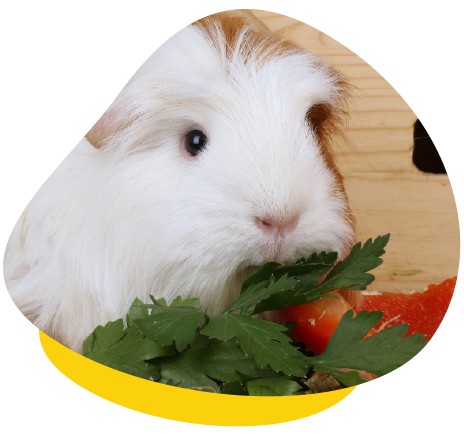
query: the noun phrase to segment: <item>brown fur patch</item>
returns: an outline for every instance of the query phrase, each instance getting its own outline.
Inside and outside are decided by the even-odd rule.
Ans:
[[[92,146],[98,149],[104,147],[109,139],[134,123],[138,117],[136,116],[123,120],[121,118],[123,113],[118,113],[116,109],[110,106],[110,107],[90,130],[85,136],[86,138]]]
[[[115,125],[115,116],[109,108],[89,131],[85,136],[86,138],[92,146],[98,149],[103,147],[108,138],[121,128]]]
[[[227,49],[226,56],[230,58],[236,47],[240,36],[246,28],[248,30],[247,36],[249,43],[242,45],[240,48],[245,61],[249,58],[259,59],[264,61],[268,58],[273,56],[299,52],[303,52],[303,50],[286,40],[278,37],[267,29],[267,27],[250,12],[245,10],[238,10],[234,11],[223,12],[206,17],[192,24],[204,30],[214,44],[218,46],[216,30],[218,26],[225,39]]]

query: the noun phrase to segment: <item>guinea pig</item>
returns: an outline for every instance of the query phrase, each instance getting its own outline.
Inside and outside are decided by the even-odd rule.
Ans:
[[[204,309],[211,315],[217,314],[238,295],[244,277],[267,260],[288,263],[321,251],[337,251],[342,258],[355,242],[355,227],[340,173],[334,163],[329,144],[346,96],[346,84],[339,74],[315,56],[267,32],[235,13],[222,13],[199,20],[173,36],[142,65],[101,118],[38,191],[17,222],[6,249],[4,264],[5,282],[16,305],[39,329],[75,351],[82,352],[82,342],[97,326],[124,316],[134,299],[165,298],[168,302],[177,296],[199,298]]]

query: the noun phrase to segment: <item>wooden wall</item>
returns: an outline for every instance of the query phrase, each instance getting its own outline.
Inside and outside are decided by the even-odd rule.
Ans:
[[[417,118],[397,92],[372,68],[348,49],[321,32],[291,18],[263,11],[252,11],[254,17],[263,23],[268,29],[323,58],[342,73],[354,87],[353,99],[349,107],[349,119],[346,131],[347,142],[338,143],[334,150],[337,163],[343,174],[352,209],[357,219],[359,238],[363,240],[390,232],[391,237],[382,266],[375,270],[376,280],[369,288],[380,291],[406,291],[423,289],[428,283],[441,281],[457,274],[459,258],[459,233],[456,207],[447,175],[432,175],[421,172],[412,164],[413,126]]]

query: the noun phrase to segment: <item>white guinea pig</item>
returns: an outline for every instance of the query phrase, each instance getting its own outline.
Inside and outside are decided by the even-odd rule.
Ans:
[[[96,326],[124,316],[135,297],[149,301],[149,294],[171,300],[176,296],[198,297],[209,314],[218,313],[239,293],[241,282],[250,270],[269,260],[288,262],[322,251],[336,251],[345,256],[355,240],[354,225],[339,171],[335,167],[327,142],[345,94],[345,86],[339,75],[313,55],[248,24],[236,14],[224,13],[205,18],[182,30],[164,44],[139,69],[108,110],[35,195],[20,218],[7,245],[4,263],[5,282],[16,305],[38,328],[74,350],[82,352],[82,342]]]

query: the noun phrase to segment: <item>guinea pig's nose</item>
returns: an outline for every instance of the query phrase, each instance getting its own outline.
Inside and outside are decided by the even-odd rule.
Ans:
[[[283,218],[279,217],[281,218],[271,216],[261,217],[256,217],[256,223],[259,228],[264,232],[272,234],[282,234],[291,232],[297,227],[299,219],[299,215],[294,215]]]

